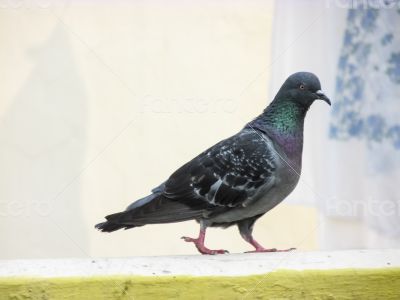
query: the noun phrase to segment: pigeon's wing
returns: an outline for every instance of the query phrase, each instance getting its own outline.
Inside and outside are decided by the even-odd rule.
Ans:
[[[271,142],[268,137],[262,138],[258,133],[253,130],[244,130],[239,133],[217,144],[205,151],[172,174],[170,178],[166,181],[163,195],[170,199],[175,199],[190,205],[198,205],[201,201],[209,207],[214,207],[218,206],[229,207],[245,206],[261,188],[266,188],[274,184],[277,158],[276,153]]]
[[[224,140],[202,153],[179,169],[164,183],[152,190],[151,194],[131,204],[125,211],[106,216],[107,221],[96,225],[99,230],[109,232],[123,228],[127,229],[148,224],[155,224],[177,222],[201,218],[207,210],[208,215],[222,213],[235,207],[245,206],[258,197],[254,197],[261,191],[265,192],[274,185],[275,181],[278,158],[271,141],[268,137],[264,136],[264,140],[255,130],[245,129],[236,135]]]
[[[127,211],[135,209],[144,205],[154,200],[157,196],[161,195],[165,187],[165,182],[163,182],[163,183],[150,191],[153,192],[149,195],[138,200],[137,200],[129,205],[126,209]]]

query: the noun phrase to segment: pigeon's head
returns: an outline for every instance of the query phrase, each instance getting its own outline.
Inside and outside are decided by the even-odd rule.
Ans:
[[[307,109],[315,100],[320,99],[331,105],[329,98],[321,91],[321,85],[319,80],[317,76],[312,73],[308,72],[297,72],[288,77],[281,88],[278,94],[280,98],[289,100],[298,103]]]

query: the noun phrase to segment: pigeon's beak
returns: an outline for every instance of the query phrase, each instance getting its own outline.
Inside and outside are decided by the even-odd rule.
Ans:
[[[316,93],[316,94],[318,98],[319,99],[324,101],[328,104],[331,105],[331,102],[329,98],[320,90],[319,89]]]

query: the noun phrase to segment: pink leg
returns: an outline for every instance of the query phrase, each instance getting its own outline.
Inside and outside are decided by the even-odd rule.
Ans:
[[[246,252],[247,253],[268,252],[286,252],[291,251],[296,249],[297,248],[292,248],[280,250],[278,250],[275,248],[267,249],[265,248],[261,245],[251,236],[248,236],[244,239],[248,242],[255,247],[255,250]]]
[[[210,255],[221,254],[230,253],[226,250],[221,249],[217,250],[211,250],[206,247],[205,247],[204,243],[206,231],[206,229],[201,229],[198,238],[182,237],[186,242],[193,242],[198,250],[201,254],[206,254]]]

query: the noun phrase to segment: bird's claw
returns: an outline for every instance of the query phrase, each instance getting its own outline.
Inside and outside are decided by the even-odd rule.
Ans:
[[[193,242],[195,243],[199,240],[197,239],[184,236],[182,236],[181,239],[182,239],[186,242]]]
[[[294,250],[296,250],[296,248],[292,248],[277,250],[279,249],[273,248],[268,249],[262,248],[258,248],[260,249],[257,249],[253,251],[247,251],[244,253],[255,253],[272,252],[288,252]]]
[[[217,250],[210,250],[207,252],[201,254],[204,254],[214,255],[217,254],[229,254],[229,251],[224,249],[221,249]]]
[[[222,254],[226,254],[230,251],[222,249],[214,250],[213,250],[206,248],[202,243],[201,245],[198,238],[193,238],[182,236],[181,239],[182,239],[186,242],[193,242],[198,250],[201,254],[211,255]]]

